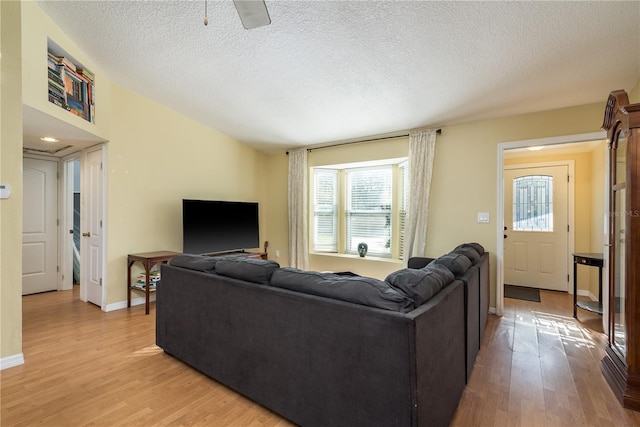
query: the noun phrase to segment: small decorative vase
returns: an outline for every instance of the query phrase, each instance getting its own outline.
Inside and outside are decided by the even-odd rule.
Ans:
[[[357,247],[360,257],[365,257],[366,254],[368,250],[368,246],[366,243],[362,242],[363,243],[359,243]]]

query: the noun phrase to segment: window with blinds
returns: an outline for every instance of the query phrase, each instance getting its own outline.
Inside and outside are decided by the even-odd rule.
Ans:
[[[312,208],[313,214],[313,223],[311,228],[312,250],[319,253],[342,253],[358,255],[358,245],[365,242],[368,247],[367,256],[393,258],[402,258],[402,248],[404,243],[405,221],[408,202],[408,165],[405,159],[390,159],[388,163],[378,162],[374,165],[368,164],[355,164],[320,167],[313,168]]]
[[[404,259],[404,247],[406,228],[406,220],[409,198],[409,187],[408,162],[404,162],[399,165],[399,172],[398,176],[399,182],[399,239],[398,237],[399,245],[399,259]]]
[[[337,209],[338,177],[338,170],[328,169],[316,169],[314,172],[314,205],[313,209],[314,215],[313,242],[315,251],[320,252],[337,252]]]
[[[346,170],[347,200],[345,213],[346,225],[346,242],[345,253],[357,254],[359,243],[366,243],[368,247],[368,255],[387,257],[391,257],[392,173],[391,165],[373,168],[353,169]]]

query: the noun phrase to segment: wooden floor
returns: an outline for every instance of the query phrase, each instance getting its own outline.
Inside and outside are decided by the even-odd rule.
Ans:
[[[27,296],[23,298],[23,350],[26,364],[0,371],[1,393],[0,423],[3,427],[39,425],[52,426],[144,426],[167,425],[229,426],[291,426],[289,422],[213,381],[166,354],[155,346],[155,305],[147,317],[142,306],[106,313],[91,304],[79,302],[77,290]],[[456,426],[640,426],[640,413],[622,409],[599,372],[605,339],[601,332],[600,316],[580,311],[578,323],[571,316],[571,300],[568,295],[543,291],[541,304],[505,298],[506,314],[502,317],[490,316],[482,348],[452,424]]]

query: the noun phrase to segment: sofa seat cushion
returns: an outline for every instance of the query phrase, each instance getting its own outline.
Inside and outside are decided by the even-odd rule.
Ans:
[[[201,255],[189,254],[181,254],[172,258],[169,262],[170,265],[183,268],[204,272],[213,273],[215,270],[216,263],[222,258]]]
[[[465,273],[472,265],[470,260],[465,255],[453,253],[449,253],[440,257],[436,259],[428,265],[434,264],[438,264],[442,265],[446,267],[453,273],[455,277],[458,277]]]
[[[222,259],[216,263],[215,272],[220,275],[259,284],[268,285],[274,272],[280,267],[277,262],[270,260],[266,260],[243,257],[230,257]]]
[[[400,312],[408,312],[414,308],[412,300],[403,293],[392,287],[386,282],[374,278],[359,276],[343,276],[332,273],[299,270],[295,268],[285,267],[275,271],[271,279],[271,285],[303,293],[335,299],[368,306]]]
[[[425,303],[444,288],[448,284],[454,280],[454,274],[447,268],[438,264],[431,264],[421,269],[405,268],[389,274],[385,280],[390,283],[393,287],[403,292],[413,301],[415,306],[417,307]]]

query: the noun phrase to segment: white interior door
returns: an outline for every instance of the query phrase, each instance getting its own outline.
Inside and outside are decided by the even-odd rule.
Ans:
[[[81,182],[82,215],[81,228],[81,297],[84,289],[87,301],[102,307],[103,301],[103,242],[104,238],[103,227],[103,188],[104,180],[102,162],[103,154],[102,147],[86,151],[82,167],[84,172]]]
[[[504,283],[514,285],[561,291],[568,291],[568,165],[516,169],[508,169],[504,171],[504,222],[505,226],[504,255]]]
[[[47,160],[28,158],[23,158],[23,187],[24,191],[23,212],[22,277],[22,285],[23,295],[54,290],[57,290],[57,250],[58,246],[57,235],[57,206],[58,202],[57,179],[58,162]]]

